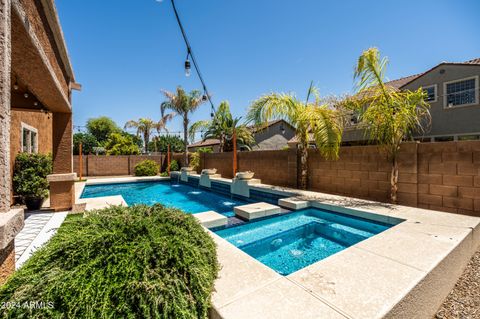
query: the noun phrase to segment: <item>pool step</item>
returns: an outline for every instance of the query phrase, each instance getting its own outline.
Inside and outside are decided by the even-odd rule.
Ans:
[[[306,208],[308,208],[310,205],[309,201],[296,197],[290,197],[288,198],[282,198],[278,200],[278,205],[292,210],[298,210]]]
[[[279,214],[281,213],[281,207],[264,202],[255,203],[239,206],[234,207],[234,211],[236,215],[244,219],[251,220],[255,219],[269,216]]]
[[[228,221],[227,217],[214,211],[208,211],[206,212],[198,213],[193,215],[194,217],[198,219],[201,224],[207,228],[211,228],[223,226],[227,225]]]

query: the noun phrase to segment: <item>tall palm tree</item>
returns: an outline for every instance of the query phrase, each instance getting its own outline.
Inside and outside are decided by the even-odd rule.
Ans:
[[[299,188],[306,189],[308,182],[308,151],[309,141],[312,137],[316,144],[317,148],[325,158],[334,159],[338,158],[339,147],[341,140],[342,128],[337,111],[322,103],[316,88],[311,85],[308,92],[306,101],[302,101],[292,94],[276,93],[267,94],[254,101],[250,107],[247,117],[247,119],[253,122],[257,125],[266,125],[267,122],[274,119],[284,119],[296,128],[296,137],[299,143],[301,172],[299,184]],[[314,98],[314,102],[309,102],[309,97],[313,94]]]
[[[357,94],[345,100],[344,105],[358,113],[360,121],[363,125],[366,133],[370,140],[377,143],[391,161],[392,165],[390,180],[391,184],[390,198],[393,203],[397,203],[398,179],[398,166],[397,157],[402,143],[414,133],[423,131],[430,123],[429,105],[426,101],[426,95],[422,88],[415,91],[400,91],[385,84],[384,80],[388,61],[386,57],[381,58],[378,48],[370,48],[362,53],[357,62],[355,69],[354,78],[357,83]]]
[[[204,101],[201,94],[199,90],[194,90],[188,93],[186,93],[182,87],[178,86],[175,93],[164,90],[161,90],[165,96],[167,100],[161,104],[161,111],[164,115],[165,110],[169,109],[173,111],[177,114],[182,117],[183,122],[184,140],[185,145],[184,160],[186,166],[188,166],[189,159],[188,158],[188,148],[186,147],[188,144],[188,134],[189,118],[189,114],[194,112]]]
[[[195,137],[195,134],[200,130],[206,130],[202,136],[203,140],[210,139],[220,139],[220,152],[231,151],[233,148],[232,139],[234,130],[236,134],[237,146],[249,149],[251,145],[255,143],[255,141],[251,131],[247,128],[245,124],[239,124],[241,118],[234,118],[230,110],[229,104],[226,100],[220,103],[220,104],[214,115],[213,120],[203,120],[195,122],[190,127],[189,132],[189,136],[192,141]]]
[[[131,120],[126,123],[124,127],[126,129],[131,128],[135,128],[137,131],[137,136],[142,136],[144,143],[144,153],[148,153],[148,145],[150,141],[150,137],[153,131],[157,131],[159,134],[163,130],[168,131],[166,127],[167,122],[173,118],[174,114],[171,113],[166,115],[162,113],[162,117],[160,121],[156,122],[148,118],[141,118],[137,121]]]

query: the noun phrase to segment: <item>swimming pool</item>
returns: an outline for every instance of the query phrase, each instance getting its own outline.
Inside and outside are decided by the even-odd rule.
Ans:
[[[312,208],[259,221],[247,223],[242,225],[215,231],[214,232],[248,254],[283,275],[287,275],[334,254],[393,226],[364,219]]]
[[[236,198],[232,198],[200,188],[185,184],[175,184],[168,181],[163,182],[140,182],[116,184],[87,185],[82,193],[81,198],[86,198],[121,195],[128,205],[141,204],[151,205],[159,203],[169,207],[174,207],[183,210],[187,213],[198,213],[212,210],[229,217],[234,216],[233,207],[235,206],[247,204],[246,201]]]

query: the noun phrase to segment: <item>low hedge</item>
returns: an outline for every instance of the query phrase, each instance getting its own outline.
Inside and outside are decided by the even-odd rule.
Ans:
[[[218,269],[214,242],[193,217],[178,210],[166,208],[160,205],[149,207],[148,206],[114,207],[83,214],[69,215],[54,237],[31,257],[0,289],[0,302],[4,306],[2,310],[4,318],[203,318],[207,317],[213,285]],[[37,304],[32,308],[31,301]]]
[[[159,171],[159,166],[155,161],[151,160],[144,160],[135,165],[134,170],[135,177],[136,176],[154,176],[158,175]]]

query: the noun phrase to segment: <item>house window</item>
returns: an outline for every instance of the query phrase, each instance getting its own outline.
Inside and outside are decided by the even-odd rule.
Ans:
[[[353,125],[355,125],[359,123],[359,114],[358,112],[354,112],[351,116],[350,120],[350,124]]]
[[[437,85],[431,85],[433,86],[424,87],[424,90],[427,96],[426,97],[426,101],[429,102],[436,102],[437,96]]]
[[[28,125],[24,123],[21,123],[21,132],[22,136],[21,143],[21,148],[22,152],[33,153],[37,153],[38,151],[38,133],[37,129]]]
[[[478,140],[480,139],[480,135],[461,135],[463,136],[458,136],[458,140],[461,141],[474,140]]]
[[[449,108],[452,107],[464,106],[476,104],[478,103],[478,77],[469,78],[445,83],[445,107]]]
[[[434,138],[434,141],[437,142],[441,142],[454,141],[454,137],[452,136],[438,136]]]

